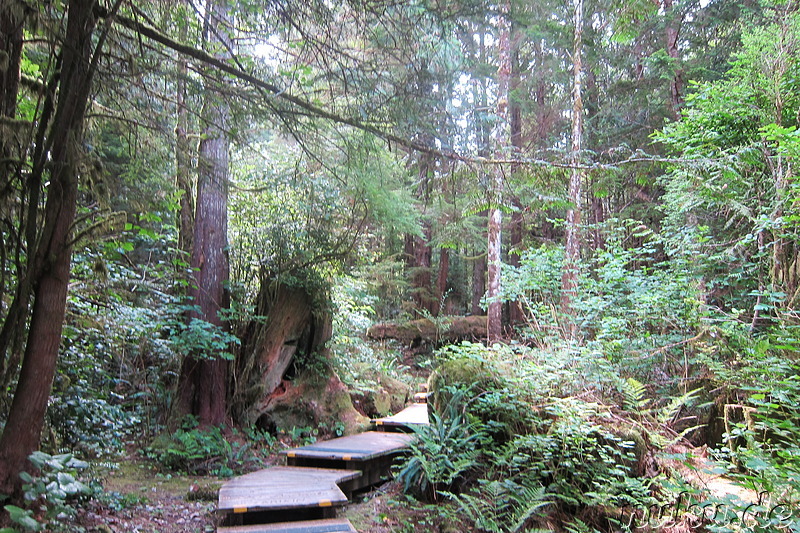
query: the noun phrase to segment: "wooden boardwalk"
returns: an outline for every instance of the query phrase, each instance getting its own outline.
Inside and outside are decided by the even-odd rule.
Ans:
[[[225,526],[217,528],[220,533],[325,533],[356,532],[349,521],[335,518],[336,508],[347,503],[350,492],[373,485],[389,476],[391,465],[415,438],[411,433],[371,431],[283,451],[288,466],[276,466],[238,477],[225,483],[219,492],[218,511]],[[378,429],[400,431],[411,425],[428,423],[427,406],[423,404],[413,404],[395,415],[371,421]]]
[[[372,422],[380,431],[401,431],[408,430],[410,426],[421,425],[427,425],[429,422],[427,403],[416,403],[409,406],[395,415],[371,420]]]
[[[328,519],[326,520],[302,521],[285,523],[252,525],[246,526],[237,526],[224,528],[225,533],[357,533],[357,531],[347,519]]]
[[[372,485],[389,476],[391,467],[394,461],[409,445],[415,439],[412,435],[401,433],[388,433],[372,431],[321,442],[282,452],[287,458],[287,465],[294,466],[355,470],[360,472],[361,476],[353,480],[347,487],[351,490],[358,490]]]
[[[347,504],[348,498],[340,488],[338,484],[357,478],[361,475],[359,471],[287,467],[272,467],[236,478],[224,484],[219,493],[218,510],[222,513],[240,514],[259,511],[273,511],[311,507],[322,508]]]

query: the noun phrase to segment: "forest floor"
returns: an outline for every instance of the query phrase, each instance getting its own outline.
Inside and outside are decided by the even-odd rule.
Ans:
[[[216,520],[214,514],[218,490],[223,482],[214,477],[187,476],[171,474],[165,475],[160,473],[142,459],[130,456],[123,459],[103,477],[102,482],[106,496],[99,501],[92,501],[86,508],[79,511],[78,521],[87,531],[101,533],[203,533],[216,531]]]
[[[218,490],[225,480],[211,476],[191,476],[159,473],[148,461],[134,456],[124,458],[104,475],[102,481],[106,497],[79,510],[76,522],[90,533],[203,533],[216,531],[217,522],[214,512],[216,508]],[[352,502],[338,514],[349,519],[360,533],[388,533],[401,530],[410,512],[402,503],[402,496],[399,483],[389,481],[370,492],[355,496]]]

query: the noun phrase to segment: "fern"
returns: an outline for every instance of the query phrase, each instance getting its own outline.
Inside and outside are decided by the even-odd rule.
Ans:
[[[465,518],[479,530],[491,533],[517,533],[523,531],[533,531],[526,526],[532,519],[541,513],[542,509],[552,504],[550,500],[546,499],[546,491],[544,487],[538,484],[529,486],[520,485],[510,480],[494,481],[483,480],[478,488],[467,494],[456,495],[446,494],[452,499],[458,503],[460,515]]]
[[[646,386],[634,378],[628,377],[622,384],[623,402],[623,406],[625,410],[635,413],[642,414],[645,408],[648,404],[650,400],[646,398]]]
[[[536,487],[525,487],[517,501],[518,505],[515,507],[514,518],[515,518],[512,532],[516,533],[520,531],[526,530],[526,524],[536,516],[540,514],[543,508],[549,506],[552,502],[546,499],[546,489],[542,486]]]
[[[445,415],[431,413],[431,424],[412,428],[418,439],[411,444],[409,457],[402,466],[397,477],[403,484],[405,492],[415,492],[420,496],[436,502],[440,491],[451,490],[453,486],[464,474],[478,465],[478,459],[481,453],[479,443],[484,437],[484,431],[474,422],[468,421],[462,411],[466,391],[457,391],[445,407]]]
[[[682,408],[692,402],[702,392],[702,388],[698,388],[687,392],[683,395],[671,398],[668,404],[661,408],[657,416],[657,419],[660,424],[668,425],[675,422]]]

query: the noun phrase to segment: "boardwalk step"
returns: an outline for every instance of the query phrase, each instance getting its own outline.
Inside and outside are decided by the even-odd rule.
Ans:
[[[339,483],[346,483],[361,476],[361,472],[355,471],[294,467],[272,467],[232,479],[224,484],[220,490],[218,502],[218,512],[228,524],[238,524],[262,522],[282,522],[288,520],[331,518],[335,517],[334,508],[346,504],[349,498],[339,487]]]
[[[218,533],[341,533],[357,533],[357,531],[347,519],[329,519],[327,520],[320,520],[279,523],[275,524],[223,527],[218,528]]]
[[[428,406],[424,403],[416,403],[407,407],[398,413],[394,415],[377,419],[370,421],[381,431],[402,431],[407,430],[411,426],[429,424],[428,411]]]
[[[359,477],[340,486],[346,492],[356,491],[375,484],[389,477],[392,463],[409,445],[416,437],[403,433],[390,433],[373,431],[320,442],[281,452],[286,457],[287,465],[295,466],[357,470],[363,474]]]
[[[279,523],[275,524],[223,527],[218,528],[218,533],[357,533],[357,531],[347,519],[329,519],[325,520],[320,520]]]
[[[414,396],[414,402],[417,403],[427,403],[429,398],[432,394],[428,392],[417,392]]]

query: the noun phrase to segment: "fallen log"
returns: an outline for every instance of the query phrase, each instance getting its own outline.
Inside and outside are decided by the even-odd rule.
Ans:
[[[407,345],[414,346],[423,343],[437,345],[465,340],[478,340],[485,339],[487,334],[487,316],[452,316],[435,319],[435,322],[426,318],[400,323],[383,323],[372,326],[367,332],[367,336],[372,339],[379,340],[393,339]]]

